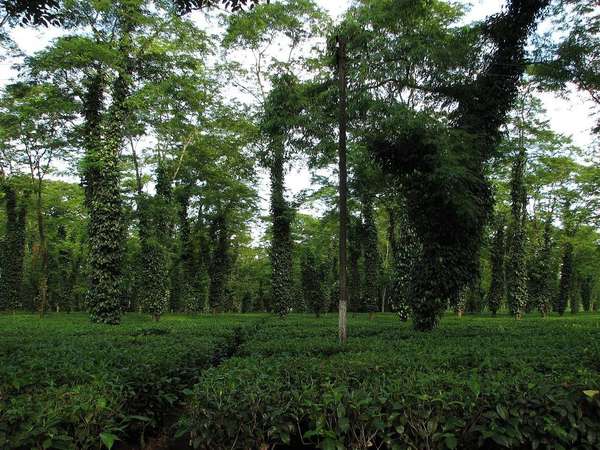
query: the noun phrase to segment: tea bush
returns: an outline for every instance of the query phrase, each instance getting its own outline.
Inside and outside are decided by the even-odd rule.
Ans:
[[[143,439],[146,432],[156,430],[180,403],[188,389],[200,379],[202,370],[220,361],[237,335],[239,326],[253,321],[239,316],[195,317],[166,317],[158,324],[142,316],[128,315],[121,326],[93,325],[84,315],[52,315],[42,320],[32,316],[0,316],[0,448],[41,448],[74,449],[111,447],[117,439],[122,441]]]
[[[205,373],[189,402],[187,415],[180,422],[181,434],[188,434],[195,448],[268,448],[272,445],[329,449],[352,449],[384,448],[395,449],[516,448],[591,449],[600,448],[600,399],[598,395],[600,351],[598,317],[590,315],[577,318],[528,319],[520,322],[505,318],[483,318],[445,319],[443,327],[431,333],[418,334],[388,315],[369,323],[362,316],[351,321],[351,342],[343,347],[336,343],[334,318],[320,320],[294,317],[281,321],[270,321],[241,346],[239,355]]]
[[[254,315],[167,316],[158,323],[139,315],[126,315],[121,326],[91,324],[84,315],[51,315],[42,320],[32,316],[0,316],[0,449],[70,449],[131,448],[136,443],[147,444],[149,436],[172,430],[171,424],[178,422],[178,434],[198,449],[296,448],[354,449],[500,449],[600,449],[600,314],[581,314],[572,317],[528,318],[518,322],[506,317],[467,316],[460,320],[447,316],[438,330],[420,334],[393,315],[379,315],[372,322],[362,315],[349,316],[350,342],[342,347],[337,342],[336,316],[291,315],[285,319]]]

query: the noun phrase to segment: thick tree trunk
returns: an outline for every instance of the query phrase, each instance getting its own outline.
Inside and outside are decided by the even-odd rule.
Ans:
[[[291,227],[292,211],[284,195],[284,169],[285,159],[283,141],[277,141],[272,147],[273,159],[270,169],[271,185],[271,210],[273,225],[272,239],[270,256],[272,268],[272,289],[276,312],[283,318],[289,311],[292,304],[292,250]]]

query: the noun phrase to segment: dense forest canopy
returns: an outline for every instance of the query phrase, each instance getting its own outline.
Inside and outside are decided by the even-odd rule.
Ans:
[[[349,312],[393,311],[420,330],[435,329],[444,312],[507,311],[514,316],[596,310],[600,301],[600,172],[597,127],[588,130],[591,144],[583,147],[551,127],[541,96],[546,93],[567,97],[575,91],[588,98],[595,118],[600,104],[600,16],[593,0],[509,0],[501,11],[475,23],[467,19],[466,4],[439,0],[358,0],[336,21],[314,0],[243,1],[123,0],[113,2],[81,0],[22,2],[0,1],[1,41],[7,55],[18,62],[18,75],[3,86],[0,102],[0,308],[9,311],[88,311],[93,321],[118,324],[124,311],[143,311],[158,319],[167,312],[273,312],[283,317],[292,312],[336,312],[341,297]],[[61,34],[41,50],[23,57],[11,32],[20,27],[59,29]],[[292,197],[287,182],[291,166],[303,165],[312,178],[311,187]]]

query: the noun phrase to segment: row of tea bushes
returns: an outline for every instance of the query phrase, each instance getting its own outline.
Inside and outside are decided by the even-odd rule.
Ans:
[[[180,434],[189,436],[193,445],[201,449],[296,448],[300,446],[327,449],[400,449],[509,448],[600,449],[600,374],[598,370],[600,351],[598,319],[577,322],[566,320],[516,322],[512,319],[447,321],[434,333],[420,334],[385,317],[372,322],[355,320],[351,342],[342,348],[335,341],[335,322],[330,319],[321,320],[293,317],[284,321],[272,320],[242,345],[239,356],[205,373],[189,401],[186,416],[180,421]]]
[[[179,407],[189,388],[199,381],[203,370],[221,362],[237,343],[240,325],[253,322],[236,316],[202,317],[166,317],[157,324],[142,316],[126,316],[123,324],[117,327],[91,324],[85,316],[62,315],[48,317],[41,321],[31,316],[0,317],[0,449],[78,449],[109,448],[126,441],[138,442],[161,427],[166,417]]]

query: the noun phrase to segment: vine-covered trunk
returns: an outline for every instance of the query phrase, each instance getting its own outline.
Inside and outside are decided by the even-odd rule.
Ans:
[[[38,306],[40,317],[43,316],[48,306],[48,252],[42,200],[42,179],[35,181],[36,204],[36,220],[38,229],[39,245],[40,270],[38,282]]]
[[[487,301],[490,312],[495,316],[501,307],[505,294],[505,233],[504,231],[505,227],[503,219],[499,219],[492,243],[491,254],[491,283]]]
[[[212,225],[212,239],[214,243],[210,265],[210,271],[209,302],[210,308],[213,313],[224,311],[228,303],[229,287],[229,278],[231,273],[232,263],[230,252],[230,233],[225,212],[219,212]]]
[[[533,263],[533,276],[529,277],[533,279],[535,288],[533,293],[534,301],[540,313],[543,317],[547,317],[550,311],[552,292],[552,284],[555,279],[552,275],[552,214],[549,214],[544,227],[542,247],[536,259]]]
[[[526,246],[527,194],[525,185],[526,149],[521,147],[512,167],[511,194],[511,219],[509,227],[509,242],[507,276],[507,299],[510,312],[516,319],[520,319],[528,302],[528,293],[527,286],[528,280],[526,254]]]
[[[377,230],[374,217],[374,213],[373,196],[369,193],[363,193],[361,202],[362,206],[363,231],[362,236],[363,245],[362,246],[364,265],[363,298],[364,309],[368,312],[371,319],[378,309],[379,291],[380,266]]]
[[[563,246],[562,260],[559,287],[559,292],[557,304],[557,312],[562,316],[565,312],[567,307],[571,301],[573,288],[572,289],[573,279],[573,245],[568,239]]]
[[[292,290],[293,286],[292,271],[292,248],[291,229],[292,211],[284,196],[284,147],[280,141],[272,145],[273,156],[270,169],[271,173],[271,194],[272,236],[271,250],[270,254],[272,270],[271,280],[272,284],[272,293],[275,310],[280,316],[285,316],[289,311],[292,305]]]
[[[1,259],[0,276],[0,309],[5,309],[13,312],[21,307],[21,302],[23,279],[23,266],[25,239],[26,215],[26,207],[23,201],[18,208],[17,195],[16,190],[7,182],[2,179],[3,183],[2,187],[5,193],[6,227],[6,233],[4,241],[0,242],[0,255]]]
[[[368,139],[369,148],[378,158],[385,171],[400,178],[406,195],[410,218],[423,246],[421,257],[416,263],[410,292],[414,325],[417,330],[428,331],[436,327],[448,304],[454,305],[458,300],[461,291],[478,273],[481,244],[484,230],[493,206],[492,195],[486,175],[486,164],[493,155],[501,138],[500,129],[517,95],[519,82],[525,68],[525,47],[528,36],[542,10],[549,4],[549,0],[512,0],[504,11],[486,25],[484,34],[495,49],[481,74],[458,95],[458,106],[454,109],[451,128],[440,127],[439,132],[462,136],[459,145],[447,146],[442,142],[432,138],[430,129],[418,121],[409,124],[413,128],[396,135],[391,139],[385,128]],[[453,170],[448,170],[448,164],[458,166]],[[397,116],[399,121],[405,116],[405,112]]]

